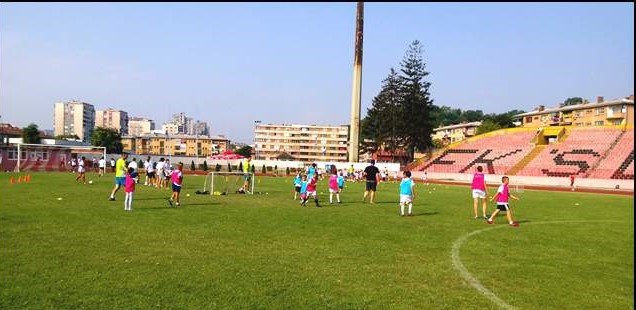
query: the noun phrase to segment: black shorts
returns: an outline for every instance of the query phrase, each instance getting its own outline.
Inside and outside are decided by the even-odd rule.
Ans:
[[[367,181],[366,184],[366,190],[369,191],[376,191],[377,185],[378,184],[374,181]]]
[[[180,192],[181,190],[181,186],[177,185],[176,186],[173,182],[172,187],[172,191],[175,192]]]
[[[147,175],[149,179],[154,179],[155,177],[155,173],[154,171],[152,172],[148,172]]]
[[[497,203],[497,209],[501,211],[508,211],[509,209],[509,207],[508,203]]]
[[[300,193],[301,189],[301,186],[295,186],[295,191],[299,193]]]

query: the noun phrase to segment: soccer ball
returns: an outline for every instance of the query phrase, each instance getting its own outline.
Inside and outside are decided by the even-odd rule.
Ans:
[[[189,195],[191,194],[186,194],[187,197],[191,196]]]
[[[93,181],[91,180],[90,179],[88,183],[90,184],[93,184]]]

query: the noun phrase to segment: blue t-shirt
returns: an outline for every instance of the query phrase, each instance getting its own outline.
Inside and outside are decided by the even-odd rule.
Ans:
[[[307,178],[308,180],[312,178],[311,177],[315,174],[315,168],[312,166],[311,165],[308,169]]]
[[[343,176],[338,176],[337,183],[338,181],[338,186],[342,188],[344,185],[345,180]]]
[[[302,181],[301,188],[301,194],[304,193],[308,192],[307,191],[307,188],[308,182],[306,181]]]
[[[294,185],[295,187],[300,186],[301,186],[302,180],[303,179],[299,176],[297,176],[294,180]]]
[[[413,192],[412,191],[412,186],[414,185],[412,179],[408,178],[403,178],[400,184],[400,195],[407,195],[412,196]]]

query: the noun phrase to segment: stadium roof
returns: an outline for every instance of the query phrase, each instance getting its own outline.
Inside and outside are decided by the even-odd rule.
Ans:
[[[472,127],[477,127],[481,126],[482,123],[480,121],[476,121],[476,122],[465,123],[452,125],[441,127],[436,128],[432,131],[437,131],[453,129],[459,128]]]

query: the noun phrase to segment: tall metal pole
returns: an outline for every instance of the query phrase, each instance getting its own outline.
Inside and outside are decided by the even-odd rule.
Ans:
[[[354,59],[353,78],[351,114],[350,131],[349,148],[349,162],[359,162],[359,157],[360,114],[361,106],[361,88],[362,66],[363,44],[363,25],[364,7],[363,2],[357,2],[355,49]]]

